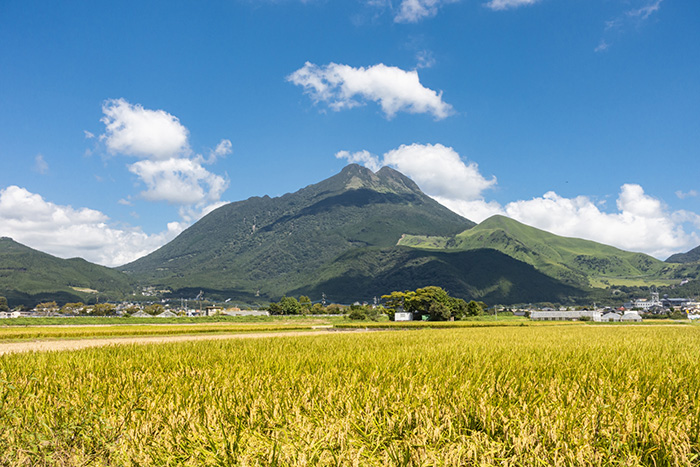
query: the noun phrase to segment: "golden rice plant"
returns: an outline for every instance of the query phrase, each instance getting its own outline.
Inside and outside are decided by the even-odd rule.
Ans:
[[[700,330],[696,327],[659,327],[531,326],[396,331],[134,346],[124,346],[74,351],[0,356],[0,465],[299,465],[582,466],[686,466],[700,463]]]

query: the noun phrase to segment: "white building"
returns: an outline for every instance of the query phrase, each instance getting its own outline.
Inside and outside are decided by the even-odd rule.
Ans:
[[[623,322],[641,322],[642,320],[641,316],[639,315],[637,311],[631,310],[627,310],[621,318],[622,323]]]
[[[532,311],[530,314],[530,319],[538,321],[576,321],[584,319],[588,319],[595,322],[601,322],[601,312],[598,310],[580,310],[578,311]]]
[[[617,322],[621,321],[621,319],[622,315],[620,313],[612,312],[608,312],[604,314],[603,314],[601,318],[602,323],[603,322]]]

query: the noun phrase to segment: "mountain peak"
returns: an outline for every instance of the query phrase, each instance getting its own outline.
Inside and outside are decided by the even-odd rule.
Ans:
[[[366,167],[355,164],[347,164],[337,176],[342,183],[344,190],[363,189],[369,189],[380,193],[413,194],[423,194],[418,185],[409,178],[392,168],[385,166],[380,169],[376,173]]]

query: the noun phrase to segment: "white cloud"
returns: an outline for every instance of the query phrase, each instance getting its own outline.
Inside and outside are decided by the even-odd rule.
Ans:
[[[369,151],[365,150],[353,153],[346,151],[340,151],[334,155],[339,159],[344,159],[348,161],[348,163],[356,163],[364,166],[375,172],[380,169],[382,165],[376,156],[372,155]]]
[[[628,16],[640,18],[642,20],[644,20],[654,13],[658,11],[663,0],[655,0],[645,5],[636,9],[628,10],[626,13]]]
[[[458,213],[474,222],[479,223],[495,215],[506,215],[501,205],[495,201],[486,201],[483,199],[468,200],[449,198],[438,196],[431,196],[437,201],[454,212]]]
[[[232,144],[230,140],[226,139],[222,139],[213,152],[213,153],[217,158],[224,157],[232,153]]]
[[[661,4],[663,0],[630,0],[626,3],[635,5],[635,6],[621,13],[616,17],[605,22],[604,26],[603,38],[599,41],[599,45],[595,48],[595,52],[606,51],[612,44],[613,38],[622,34],[627,30],[631,28],[638,28],[645,22],[655,13],[659,11]]]
[[[659,200],[645,194],[641,186],[634,184],[624,184],[621,189],[617,202],[617,212],[607,213],[600,210],[588,197],[564,198],[553,192],[546,193],[543,197],[525,201],[516,201],[506,205],[505,210],[508,216],[525,223],[560,235],[584,238],[611,245],[627,250],[644,252],[659,258],[664,258],[675,252],[684,251],[698,244],[700,239],[695,232],[686,233],[676,213],[669,212]]]
[[[691,197],[697,197],[699,193],[697,192],[699,191],[693,190],[692,189],[687,192],[682,192],[684,191],[679,190],[675,192],[676,196],[680,199],[685,199]]]
[[[390,166],[413,179],[426,193],[442,204],[474,221],[479,222],[494,214],[503,213],[502,208],[495,202],[488,202],[483,199],[483,192],[496,185],[496,178],[487,179],[479,172],[478,165],[474,162],[464,162],[455,149],[439,144],[413,144],[401,146],[384,154],[382,159],[365,150],[353,153],[346,151],[339,151],[334,157],[346,160],[350,163],[358,163],[374,171],[384,166]]]
[[[442,5],[455,2],[460,0],[404,0],[400,3],[397,14],[394,16],[394,21],[398,23],[415,23],[423,19],[435,16]]]
[[[452,106],[442,101],[442,94],[423,86],[420,82],[417,71],[406,71],[399,68],[379,64],[366,68],[362,67],[356,68],[346,65],[332,63],[325,66],[318,66],[307,61],[304,66],[287,77],[288,81],[303,87],[315,103],[323,102],[336,111],[364,105],[364,101],[373,101],[378,103],[387,117],[391,118],[401,111],[411,113],[428,113],[439,119],[445,118],[453,113]]]
[[[606,50],[609,48],[609,44],[603,39],[602,38],[598,45],[594,50],[596,52],[601,52]]]
[[[385,154],[383,163],[393,167],[410,177],[430,195],[451,199],[456,199],[473,201],[480,198],[483,191],[496,184],[495,176],[488,180],[479,173],[478,165],[474,162],[465,163],[454,149],[438,144],[413,144],[411,145],[403,145]]]
[[[178,118],[162,110],[154,110],[144,109],[140,104],[133,105],[123,99],[110,99],[105,102],[102,109],[104,116],[100,121],[106,125],[106,133],[101,136],[109,152],[154,159],[166,159],[190,154],[190,150],[188,142],[188,130],[179,122]]]
[[[119,228],[109,224],[109,218],[102,212],[86,208],[75,209],[70,206],[59,205],[46,201],[39,195],[17,186],[10,186],[0,191],[0,235],[10,237],[19,242],[44,252],[64,258],[81,257],[93,262],[108,266],[117,266],[134,260],[154,250],[173,238],[184,229],[185,225],[177,222],[169,223],[166,231],[151,236],[136,228]]]
[[[165,160],[142,160],[128,166],[130,171],[138,176],[146,185],[147,189],[140,194],[147,201],[164,201],[172,204],[189,205],[199,205],[218,201],[228,185],[228,181],[222,177],[208,171],[197,161],[185,158],[173,158]]]
[[[428,50],[421,50],[416,53],[417,67],[418,69],[425,68],[430,68],[435,65],[436,61],[432,52]]]
[[[132,104],[122,99],[113,99],[105,102],[103,109],[104,116],[101,120],[105,125],[106,131],[100,138],[111,153],[138,157],[142,160],[127,165],[129,171],[138,176],[147,188],[139,194],[144,200],[156,202],[166,202],[180,206],[180,212],[184,218],[196,220],[201,212],[218,203],[229,183],[226,177],[215,174],[204,168],[202,164],[212,164],[218,159],[232,153],[232,142],[227,139],[222,139],[206,160],[202,155],[192,153],[188,139],[189,133],[176,117],[162,110],[148,110],[137,104]]]
[[[92,132],[85,130],[84,129],[84,134],[86,139],[93,139],[95,136]]]
[[[523,6],[531,5],[540,1],[538,0],[491,0],[485,4],[486,6],[494,10],[503,10],[515,8]]]
[[[35,158],[35,162],[33,168],[34,171],[42,175],[48,173],[49,169],[48,163],[45,160],[43,155],[42,154],[38,154]]]

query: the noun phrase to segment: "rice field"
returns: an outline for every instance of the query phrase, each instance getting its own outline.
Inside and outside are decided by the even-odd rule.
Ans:
[[[700,327],[643,326],[607,327],[581,326],[528,326],[390,331],[301,337],[112,347],[77,351],[6,355],[0,358],[0,465],[358,465],[533,466],[542,465],[683,466],[700,464]]]
[[[78,326],[22,326],[0,327],[0,342],[39,339],[77,339],[123,337],[128,336],[159,336],[236,333],[288,331],[296,331],[311,330],[315,324],[301,322],[288,324],[283,323],[273,324],[230,324],[226,323],[167,325],[155,325],[151,324],[137,325]]]

